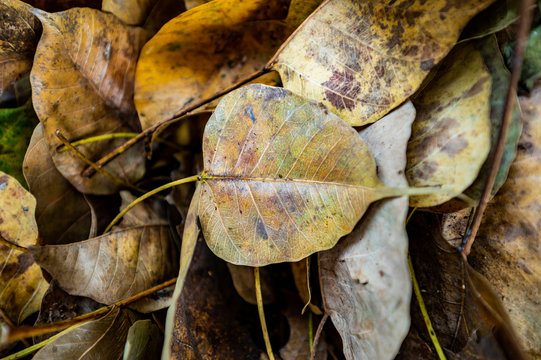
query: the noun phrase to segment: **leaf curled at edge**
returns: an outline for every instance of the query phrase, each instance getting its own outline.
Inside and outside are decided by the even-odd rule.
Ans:
[[[488,155],[490,148],[490,108],[491,76],[484,64],[482,56],[470,43],[456,48],[443,62],[434,78],[413,101],[417,111],[417,115],[412,127],[412,135],[408,144],[406,174],[410,186],[448,186],[458,194],[463,192],[477,177],[480,169]],[[438,205],[453,198],[452,194],[430,194],[410,197],[409,204],[416,207],[426,207]]]
[[[408,238],[404,226],[408,208],[408,201],[406,197],[383,200],[370,208],[352,232],[340,241],[334,248],[319,253],[320,275],[325,310],[330,316],[342,339],[344,352],[346,359],[394,359],[409,328],[409,305],[411,294],[411,282],[408,274],[407,255]],[[415,108],[408,102],[360,132],[374,156],[380,177],[385,184],[391,186],[407,186],[404,171],[406,163],[406,147],[411,131],[411,125],[415,117]]]
[[[211,250],[226,261],[240,265],[261,266],[283,261],[297,261],[315,252],[333,247],[340,237],[349,233],[372,202],[386,197],[402,195],[413,189],[386,188],[376,176],[375,163],[366,145],[356,131],[322,105],[307,100],[286,90],[257,84],[238,89],[223,98],[206,126],[203,142],[204,169],[199,212],[204,237]]]
[[[478,12],[489,5],[494,0],[457,1],[453,0],[415,1],[375,0],[360,1],[346,0],[327,0],[308,18],[281,48],[269,64],[280,73],[284,87],[298,94],[323,103],[352,126],[358,126],[376,121],[415,92],[431,69],[443,58],[456,42],[463,26]]]
[[[133,85],[136,59],[146,35],[141,28],[127,27],[112,15],[88,8],[75,8],[67,11],[51,14],[35,9],[31,10],[42,22],[43,32],[37,48],[31,75],[33,105],[44,128],[45,139],[56,167],[80,192],[98,195],[110,194],[118,191],[119,185],[99,173],[90,179],[80,175],[88,165],[68,151],[59,153],[58,149],[62,144],[54,132],[58,129],[70,142],[93,136],[125,131],[131,132],[138,128],[133,101]],[[142,177],[144,170],[143,146],[139,144],[105,166],[106,170],[127,182],[132,182]],[[78,148],[89,160],[96,160],[123,143],[122,139],[84,144]]]

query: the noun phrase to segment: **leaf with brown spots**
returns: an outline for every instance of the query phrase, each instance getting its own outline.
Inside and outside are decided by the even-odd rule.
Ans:
[[[382,0],[357,1],[327,0],[311,15],[280,50],[270,64],[281,74],[284,87],[298,94],[323,103],[348,123],[355,126],[374,122],[401,103],[416,91],[431,68],[441,60],[455,43],[461,30],[471,17],[490,4],[493,0],[462,1],[458,0],[410,1]]]
[[[520,97],[520,104],[523,112],[524,128],[519,142],[517,156],[511,166],[508,179],[487,207],[480,230],[469,257],[472,266],[485,276],[497,291],[527,351],[532,358],[541,358],[541,314],[539,310],[539,301],[541,297],[541,190],[538,179],[541,175],[541,86],[538,85],[529,97]]]
[[[262,69],[278,48],[309,13],[316,7],[320,0],[303,1],[293,0],[302,5],[293,7],[287,14],[288,1],[281,0],[268,2],[264,0],[250,1],[240,3],[236,0],[224,0],[207,3],[185,12],[167,23],[144,47],[137,65],[135,99],[143,130],[169,119],[176,113],[202,99],[207,98]]]
[[[138,128],[133,101],[133,85],[136,59],[146,36],[141,28],[127,27],[112,15],[88,8],[76,8],[63,12],[50,14],[34,9],[33,11],[43,24],[43,34],[38,46],[31,75],[34,108],[44,128],[45,139],[54,162],[59,171],[82,193],[106,194],[115,193],[119,185],[100,174],[89,178],[80,176],[87,165],[68,151],[61,152],[57,150],[62,144],[54,133],[58,128],[68,140],[73,141],[93,136],[125,131],[130,132]],[[105,170],[129,182],[139,179],[144,173],[144,160],[142,154],[142,144],[131,149],[105,166]],[[91,160],[96,160],[123,143],[124,139],[108,140],[79,146],[79,150]]]
[[[75,326],[68,332],[50,342],[33,356],[33,360],[45,360],[56,359],[60,356],[66,359],[78,359],[82,360],[93,359],[120,359],[122,356],[131,321],[126,311],[118,308],[113,308],[110,312],[98,319]]]
[[[408,145],[406,175],[410,186],[443,186],[452,188],[455,193],[461,193],[474,181],[490,150],[490,110],[491,76],[484,64],[481,54],[470,44],[455,49],[444,61],[433,79],[413,101],[417,111],[417,116],[412,128],[412,135]],[[438,205],[454,197],[449,194],[432,194],[410,197],[410,206],[425,207]]]
[[[3,107],[17,105],[23,105],[30,95],[30,88],[27,84],[32,62],[33,54],[36,47],[40,30],[40,25],[38,20],[28,11],[29,6],[21,2],[14,0],[3,0],[0,4],[0,34],[2,35],[0,41],[0,105]]]
[[[410,321],[409,314],[409,305],[411,294],[411,283],[408,275],[407,254],[408,239],[404,228],[404,224],[408,209],[408,201],[406,197],[390,199],[373,205],[352,232],[330,250],[319,253],[321,287],[326,311],[330,316],[343,341],[343,349],[346,359],[393,359],[407,333]],[[360,133],[374,155],[382,181],[389,186],[407,186],[404,171],[406,160],[406,147],[411,131],[411,125],[415,117],[415,110],[409,101]]]
[[[223,98],[206,126],[203,141],[203,153],[204,169],[199,212],[204,237],[211,250],[226,261],[240,265],[258,266],[287,261],[298,261],[313,253],[333,247],[340,238],[350,232],[372,202],[386,197],[404,195],[426,189],[406,189],[385,187],[377,177],[375,163],[365,143],[356,131],[321,104],[314,103],[287,90],[260,85],[250,85],[232,92]]]
[[[0,308],[14,324],[20,324],[26,317],[39,310],[42,296],[47,289],[47,283],[43,278],[40,267],[35,264],[31,254],[13,249],[0,243]],[[33,196],[22,187],[15,179],[0,171],[0,236],[5,240],[22,247],[26,247],[36,244],[38,235],[37,227],[34,217],[36,202]]]

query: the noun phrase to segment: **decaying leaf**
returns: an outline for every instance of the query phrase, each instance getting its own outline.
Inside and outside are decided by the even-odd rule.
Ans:
[[[130,320],[125,311],[114,307],[108,314],[99,319],[91,321],[75,327],[70,331],[52,341],[35,354],[33,360],[48,360],[57,358],[60,353],[63,358],[84,360],[91,359],[121,359],[124,349],[124,344],[127,337],[130,326]]]
[[[43,126],[39,123],[33,133],[24,158],[23,171],[30,190],[37,200],[36,215],[36,220],[40,233],[41,244],[61,244],[88,239],[91,223],[91,213],[90,208],[83,195],[76,190],[57,170],[51,158],[43,134]]]
[[[226,261],[239,265],[258,266],[287,261],[297,261],[315,252],[333,247],[340,237],[349,233],[372,202],[386,197],[404,195],[407,189],[385,187],[376,176],[375,163],[366,145],[356,131],[322,105],[307,100],[284,89],[255,84],[236,90],[223,98],[206,126],[203,142],[204,171],[199,212],[204,237],[211,250]]]
[[[160,352],[163,338],[157,326],[150,320],[138,320],[129,329],[123,356],[123,360],[140,360],[155,359]]]
[[[386,200],[372,206],[353,231],[343,239],[332,249],[319,253],[321,283],[325,307],[342,338],[344,353],[347,359],[394,359],[409,328],[409,305],[411,294],[411,283],[408,275],[407,254],[407,236],[404,225],[408,209],[408,200],[404,197]],[[406,147],[411,131],[411,125],[415,117],[415,110],[412,104],[408,102],[360,133],[374,155],[380,177],[385,184],[391,186],[407,186],[404,171],[406,163]]]
[[[348,123],[355,126],[374,122],[401,103],[416,91],[429,71],[444,57],[456,41],[463,26],[478,12],[490,4],[492,0],[459,1],[451,0],[425,1],[421,0],[409,1],[381,0],[360,1],[327,0],[317,9],[279,51],[270,65],[281,74],[284,87],[298,94],[323,103]]]
[[[100,174],[87,178],[80,175],[87,165],[68,151],[58,152],[61,143],[54,132],[59,129],[70,142],[92,136],[137,129],[133,101],[133,85],[136,59],[146,36],[141,28],[127,27],[112,15],[88,8],[76,8],[63,12],[50,14],[34,9],[34,13],[39,17],[43,25],[43,34],[38,46],[31,75],[34,108],[44,128],[45,138],[57,169],[82,193],[103,194],[114,193],[120,186]],[[105,170],[129,182],[139,179],[144,173],[144,158],[141,145],[131,149],[105,166]],[[124,140],[118,139],[91,143],[82,146],[78,149],[91,160],[96,160],[121,144]]]
[[[43,278],[40,267],[35,264],[31,254],[10,248],[0,242],[0,307],[13,323],[19,324],[29,315],[39,310],[42,297],[47,288],[47,284]],[[0,237],[14,244],[24,247],[36,244],[38,233],[34,215],[36,203],[34,197],[23,188],[15,179],[0,171]]]
[[[225,264],[213,255],[203,241],[196,241],[196,247],[192,263],[185,277],[184,286],[185,290],[176,297],[175,304],[169,308],[162,359],[260,359],[262,352],[254,342],[253,337],[260,335],[259,327],[251,328],[244,322],[248,305],[236,294]]]
[[[110,304],[129,297],[167,280],[173,278],[177,271],[176,260],[176,251],[170,238],[168,225],[144,225],[130,227],[112,232],[92,239],[71,244],[42,246],[32,248],[32,253],[37,262],[48,271],[64,290],[73,295],[86,296],[105,304]]]
[[[433,214],[419,214],[413,216],[408,225],[408,232],[410,236],[410,251],[413,265],[427,311],[439,341],[449,357],[463,359],[486,359],[481,356],[486,349],[486,342],[493,344],[491,359],[526,359],[509,315],[502,304],[499,297],[482,275],[477,272],[466,262],[456,248],[451,247],[441,236],[437,219]],[[421,331],[421,335],[426,342],[430,342],[418,305],[414,303],[412,307],[412,326]],[[471,346],[472,338],[479,346]]]
[[[30,95],[29,88],[19,82],[28,82],[28,78],[24,76],[30,72],[32,64],[32,57],[36,47],[40,30],[39,21],[27,10],[27,6],[19,1],[13,0],[3,0],[0,4],[0,34],[2,34],[0,41],[0,103],[2,106],[15,104],[22,105]]]
[[[286,17],[289,1],[269,1],[260,0],[239,3],[235,0],[223,0],[210,2],[185,12],[166,24],[144,47],[137,65],[135,99],[143,130],[170,118],[177,112],[230,86],[263,68],[281,44],[310,12],[317,6],[318,0],[306,1],[298,1],[300,5],[293,7],[285,21],[278,21]]]
[[[520,6],[520,2],[513,0],[496,0],[487,8],[472,19],[464,29],[461,35],[461,40],[480,38],[497,32],[509,26],[519,18]]]
[[[413,100],[418,114],[412,128],[412,135],[408,144],[406,176],[410,185],[418,187],[427,186],[448,186],[457,193],[461,193],[474,181],[490,150],[490,107],[491,77],[483,62],[481,54],[470,44],[455,49],[443,62],[431,83]],[[449,194],[432,194],[410,197],[410,206],[425,207],[438,205],[454,197]]]
[[[540,231],[541,217],[541,189],[539,185],[539,178],[541,172],[541,87],[537,84],[530,97],[521,97],[520,102],[524,117],[524,128],[519,142],[517,156],[511,166],[508,179],[488,207],[476,241],[473,246],[470,258],[471,264],[486,277],[498,292],[526,349],[532,358],[541,357],[541,314],[539,310],[539,301],[541,297],[541,235]]]
[[[25,184],[22,169],[24,155],[32,134],[33,128],[38,122],[30,101],[24,105],[13,109],[0,109],[0,170],[11,175],[22,184]]]

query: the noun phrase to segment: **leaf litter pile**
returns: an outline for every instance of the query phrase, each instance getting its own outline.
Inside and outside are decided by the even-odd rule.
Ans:
[[[541,13],[537,2],[505,0],[249,0],[93,0],[0,0],[0,358],[14,359],[541,359],[541,86]]]

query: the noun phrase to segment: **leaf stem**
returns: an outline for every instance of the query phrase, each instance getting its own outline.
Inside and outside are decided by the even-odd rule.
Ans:
[[[500,167],[503,156],[508,131],[514,107],[518,84],[521,74],[526,42],[532,19],[532,14],[534,9],[533,0],[522,0],[520,17],[512,62],[512,69],[502,119],[501,125],[491,166],[478,206],[473,216],[472,225],[463,240],[462,244],[459,249],[465,258],[469,255],[472,245],[475,240],[478,231],[485,211],[489,201],[496,177]]]
[[[268,332],[265,318],[263,302],[261,289],[260,272],[260,267],[255,267],[254,269],[255,287],[257,304],[260,321],[264,340],[269,360],[275,360]]]
[[[70,143],[61,132],[59,129],[55,129],[55,134],[60,141],[64,144],[64,146],[72,152],[80,159],[88,165],[95,169],[98,172],[112,181],[116,183],[127,187],[139,192],[143,192],[145,191],[133,185],[128,183],[114,175],[99,167],[95,163],[90,160]]]
[[[309,348],[310,352],[312,352],[313,344],[313,315],[312,311],[309,311],[308,316],[308,320],[309,344]]]
[[[187,183],[196,181],[201,180],[201,175],[195,175],[185,178],[181,179],[165,184],[146,193],[136,199],[131,203],[116,216],[107,227],[104,232],[105,233],[109,231],[128,211],[141,202],[157,193],[172,187]]]
[[[314,360],[317,352],[317,346],[325,324],[329,316],[327,312],[325,312],[319,324],[315,335],[314,340],[311,351],[310,360]]]
[[[52,323],[32,326],[21,326],[14,329],[8,335],[6,343],[20,340],[26,338],[45,334],[57,331],[92,320],[108,312],[114,307],[123,307],[141,299],[176,283],[177,278],[174,278],[123,300],[117,302],[111,305],[100,308],[92,312],[72,318]]]
[[[207,104],[242,86],[271,71],[272,70],[264,66],[263,68],[255,72],[231,86],[218,92],[207,98],[201,100],[193,105],[177,111],[173,117],[157,124],[145,130],[129,140],[96,162],[97,167],[100,168],[141,140],[152,136],[156,130],[174,122],[186,115],[202,106]],[[96,173],[97,169],[91,167],[86,169],[83,173],[83,176],[90,177]]]
[[[74,147],[95,142],[115,139],[120,138],[132,138],[138,135],[138,133],[128,132],[122,132],[118,133],[113,133],[94,136],[86,138],[76,141],[69,143]],[[60,153],[67,151],[69,148],[64,145],[57,150]]]

